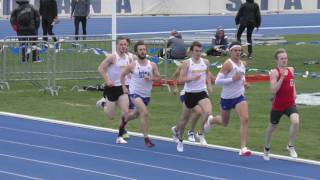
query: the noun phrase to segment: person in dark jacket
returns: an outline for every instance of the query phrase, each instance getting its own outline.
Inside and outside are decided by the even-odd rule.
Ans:
[[[51,35],[55,43],[57,40],[57,39],[54,35],[53,31],[53,26],[57,21],[58,23],[58,15],[57,4],[56,0],[40,0],[40,3],[39,12],[42,18],[41,20],[42,24],[43,34],[44,36]],[[46,37],[44,37],[44,40],[46,41],[49,39]]]
[[[223,27],[221,27],[221,26],[217,28],[214,38],[212,38],[212,47],[209,48],[206,53],[209,56],[219,56],[226,55],[228,48],[227,50],[228,44],[228,38],[225,34]]]
[[[87,22],[87,18],[89,17],[90,7],[90,0],[72,0],[71,3],[71,17],[74,17],[75,35],[76,35],[75,39],[78,40],[77,34],[78,36],[79,32],[79,27],[81,21],[82,24],[83,35],[87,34],[86,28]]]
[[[38,11],[31,5],[29,4],[29,0],[16,0],[16,2],[19,6],[15,9],[13,10],[11,14],[10,21],[11,25],[16,32],[18,37],[19,36],[23,36],[18,38],[20,42],[21,41],[24,41],[24,42],[21,43],[22,47],[22,62],[28,61],[29,55],[27,55],[27,48],[28,44],[25,41],[31,41],[32,41],[32,45],[33,47],[36,45],[35,41],[37,41],[38,29],[40,25],[40,15]],[[36,48],[30,48],[32,49],[32,56],[33,62],[37,62],[39,60],[38,55]],[[31,36],[32,37],[27,37],[27,36]]]
[[[246,0],[246,2],[240,6],[240,8],[236,16],[235,21],[236,25],[238,26],[238,30],[236,36],[238,41],[241,42],[241,36],[244,30],[247,28],[247,32],[248,52],[248,58],[251,59],[252,57],[252,35],[254,28],[259,28],[261,24],[261,18],[259,5],[252,0]]]

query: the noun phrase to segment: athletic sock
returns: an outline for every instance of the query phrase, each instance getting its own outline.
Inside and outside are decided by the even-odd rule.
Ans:
[[[125,134],[126,130],[125,132],[125,126],[127,123],[126,121],[125,123],[124,117],[121,117],[121,122],[119,128],[119,132],[118,137],[124,136],[122,135]]]

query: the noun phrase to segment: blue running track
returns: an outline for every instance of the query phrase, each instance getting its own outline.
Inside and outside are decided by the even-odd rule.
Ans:
[[[222,26],[227,29],[234,29],[235,27],[234,16],[148,16],[140,16],[136,17],[118,17],[118,27],[117,29],[118,33],[130,33],[153,32],[165,32],[173,30],[171,29],[184,30],[198,30],[215,29],[219,26]],[[262,24],[259,32],[260,34],[273,35],[300,34],[319,34],[320,30],[320,24],[318,20],[320,19],[320,13],[316,13],[312,14],[283,14],[279,15],[275,14],[271,15],[264,15],[262,18]],[[88,35],[97,34],[111,34],[111,18],[93,18],[88,20]],[[74,34],[74,30],[73,21],[70,19],[62,19],[61,22],[54,27],[54,32],[58,35],[70,35]],[[0,20],[0,38],[2,39],[8,36],[16,36],[12,29],[8,20]],[[43,34],[41,28],[39,30],[39,34]],[[282,27],[281,29],[277,29],[278,27]]]
[[[181,153],[176,152],[176,144],[172,142],[160,140],[154,140],[156,147],[152,149],[145,148],[141,137],[133,136],[130,139],[128,144],[122,145],[115,144],[116,133],[114,133],[91,128],[78,127],[40,121],[15,116],[0,115],[0,179],[78,179],[92,180],[99,179],[139,179],[162,180],[181,179],[185,180],[204,179],[240,179],[247,180],[252,179],[265,180],[274,180],[279,179],[283,180],[302,179],[308,180],[320,178],[320,165],[313,165],[290,161],[275,159],[268,161],[264,161],[261,156],[241,157],[235,152],[191,145],[185,145],[185,152]]]

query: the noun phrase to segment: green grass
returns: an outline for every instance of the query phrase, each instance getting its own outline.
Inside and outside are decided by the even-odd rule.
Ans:
[[[57,81],[57,84],[64,88],[59,92],[59,96],[53,97],[38,91],[32,84],[24,82],[10,82],[11,90],[0,90],[0,111],[4,111],[36,116],[92,125],[113,128],[117,128],[119,120],[109,121],[101,110],[96,109],[95,103],[101,96],[101,92],[75,92],[69,90],[75,85],[85,85],[102,83],[102,80],[86,81]],[[271,104],[270,98],[271,98],[269,83],[258,83],[252,85],[247,91],[246,95],[249,103],[249,112],[250,118],[248,146],[252,149],[261,152],[264,141],[265,130],[268,124]],[[289,45],[287,46],[258,46],[254,47],[254,53],[255,59],[248,63],[249,67],[256,68],[270,69],[274,67],[273,52],[280,47],[285,47],[288,51],[290,64],[295,67],[296,71],[303,71],[308,70],[320,73],[320,65],[306,66],[302,63],[306,60],[316,59],[320,57],[319,46],[313,45]],[[182,109],[177,97],[167,92],[165,88],[154,88],[151,103],[149,107],[150,113],[149,127],[151,134],[170,137],[170,127],[174,125],[176,121],[179,117]],[[319,116],[320,106],[298,106],[301,119],[301,124],[300,131],[297,137],[296,147],[300,157],[309,159],[320,160],[320,155],[317,150],[320,145],[320,140],[319,131],[320,125]],[[210,144],[214,144],[239,148],[239,121],[233,112],[230,123],[227,128],[216,126],[207,136],[207,140]],[[288,155],[285,149],[288,140],[289,120],[287,117],[283,117],[277,130],[274,135],[272,146],[272,153],[284,155]],[[320,87],[319,79],[305,79],[297,76],[296,83],[298,93],[305,92],[315,92],[319,91]],[[215,114],[219,113],[219,95],[221,88],[215,86],[214,93],[211,97],[213,105],[213,110]],[[320,39],[320,35],[316,35],[312,38],[310,35],[286,36],[289,41],[307,41]],[[136,120],[128,125],[128,130],[140,132],[139,120]],[[211,62],[218,61],[223,62],[226,58],[210,58]],[[174,70],[176,65],[170,64],[168,69],[171,74]],[[163,72],[163,65],[160,65],[160,71]],[[212,69],[215,74],[217,69]],[[98,64],[94,60],[94,66]],[[67,54],[61,56],[69,57]],[[97,59],[97,57],[89,57]],[[70,56],[71,59],[75,58]]]

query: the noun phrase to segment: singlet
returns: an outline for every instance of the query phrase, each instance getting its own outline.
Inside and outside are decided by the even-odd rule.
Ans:
[[[184,88],[185,92],[201,92],[206,90],[206,75],[208,68],[204,60],[201,57],[199,63],[194,63],[194,62],[191,57],[188,61],[189,61],[189,67],[187,72],[187,76],[188,78],[191,77],[198,75],[200,75],[200,78],[197,80],[192,81],[188,82],[185,82],[185,84]]]
[[[232,70],[227,74],[225,78],[232,78],[237,73],[241,73],[243,74],[243,78],[241,80],[230,82],[232,83],[224,84],[223,87],[221,94],[221,98],[226,99],[230,99],[237,98],[242,95],[244,95],[245,89],[244,90],[245,76],[245,67],[242,61],[239,66],[230,59],[228,60],[232,65]]]
[[[153,82],[151,81],[147,81],[143,78],[145,78],[145,76],[151,76],[152,78],[152,66],[150,61],[148,59],[148,61],[147,65],[143,66],[139,64],[139,61],[137,61],[136,60],[134,69],[131,75],[131,79],[129,85],[129,93],[131,94],[135,94],[139,95],[143,97],[150,97],[151,95],[152,86]]]
[[[129,60],[129,56],[126,54],[124,54],[124,57],[120,57],[117,52],[115,54],[116,58],[115,62],[112,64],[110,66],[107,70],[107,74],[110,80],[112,80],[114,82],[114,86],[121,86],[120,77],[122,70],[129,65],[130,61]],[[129,83],[129,80],[126,76],[126,85],[130,84]]]
[[[290,107],[295,105],[294,92],[294,77],[290,69],[289,68],[287,68],[288,72],[288,74],[286,75],[280,88],[277,92],[273,101],[272,106],[272,110],[281,111],[282,111]],[[279,76],[277,79],[278,82],[280,78],[280,69],[278,68],[276,69],[279,75]]]

